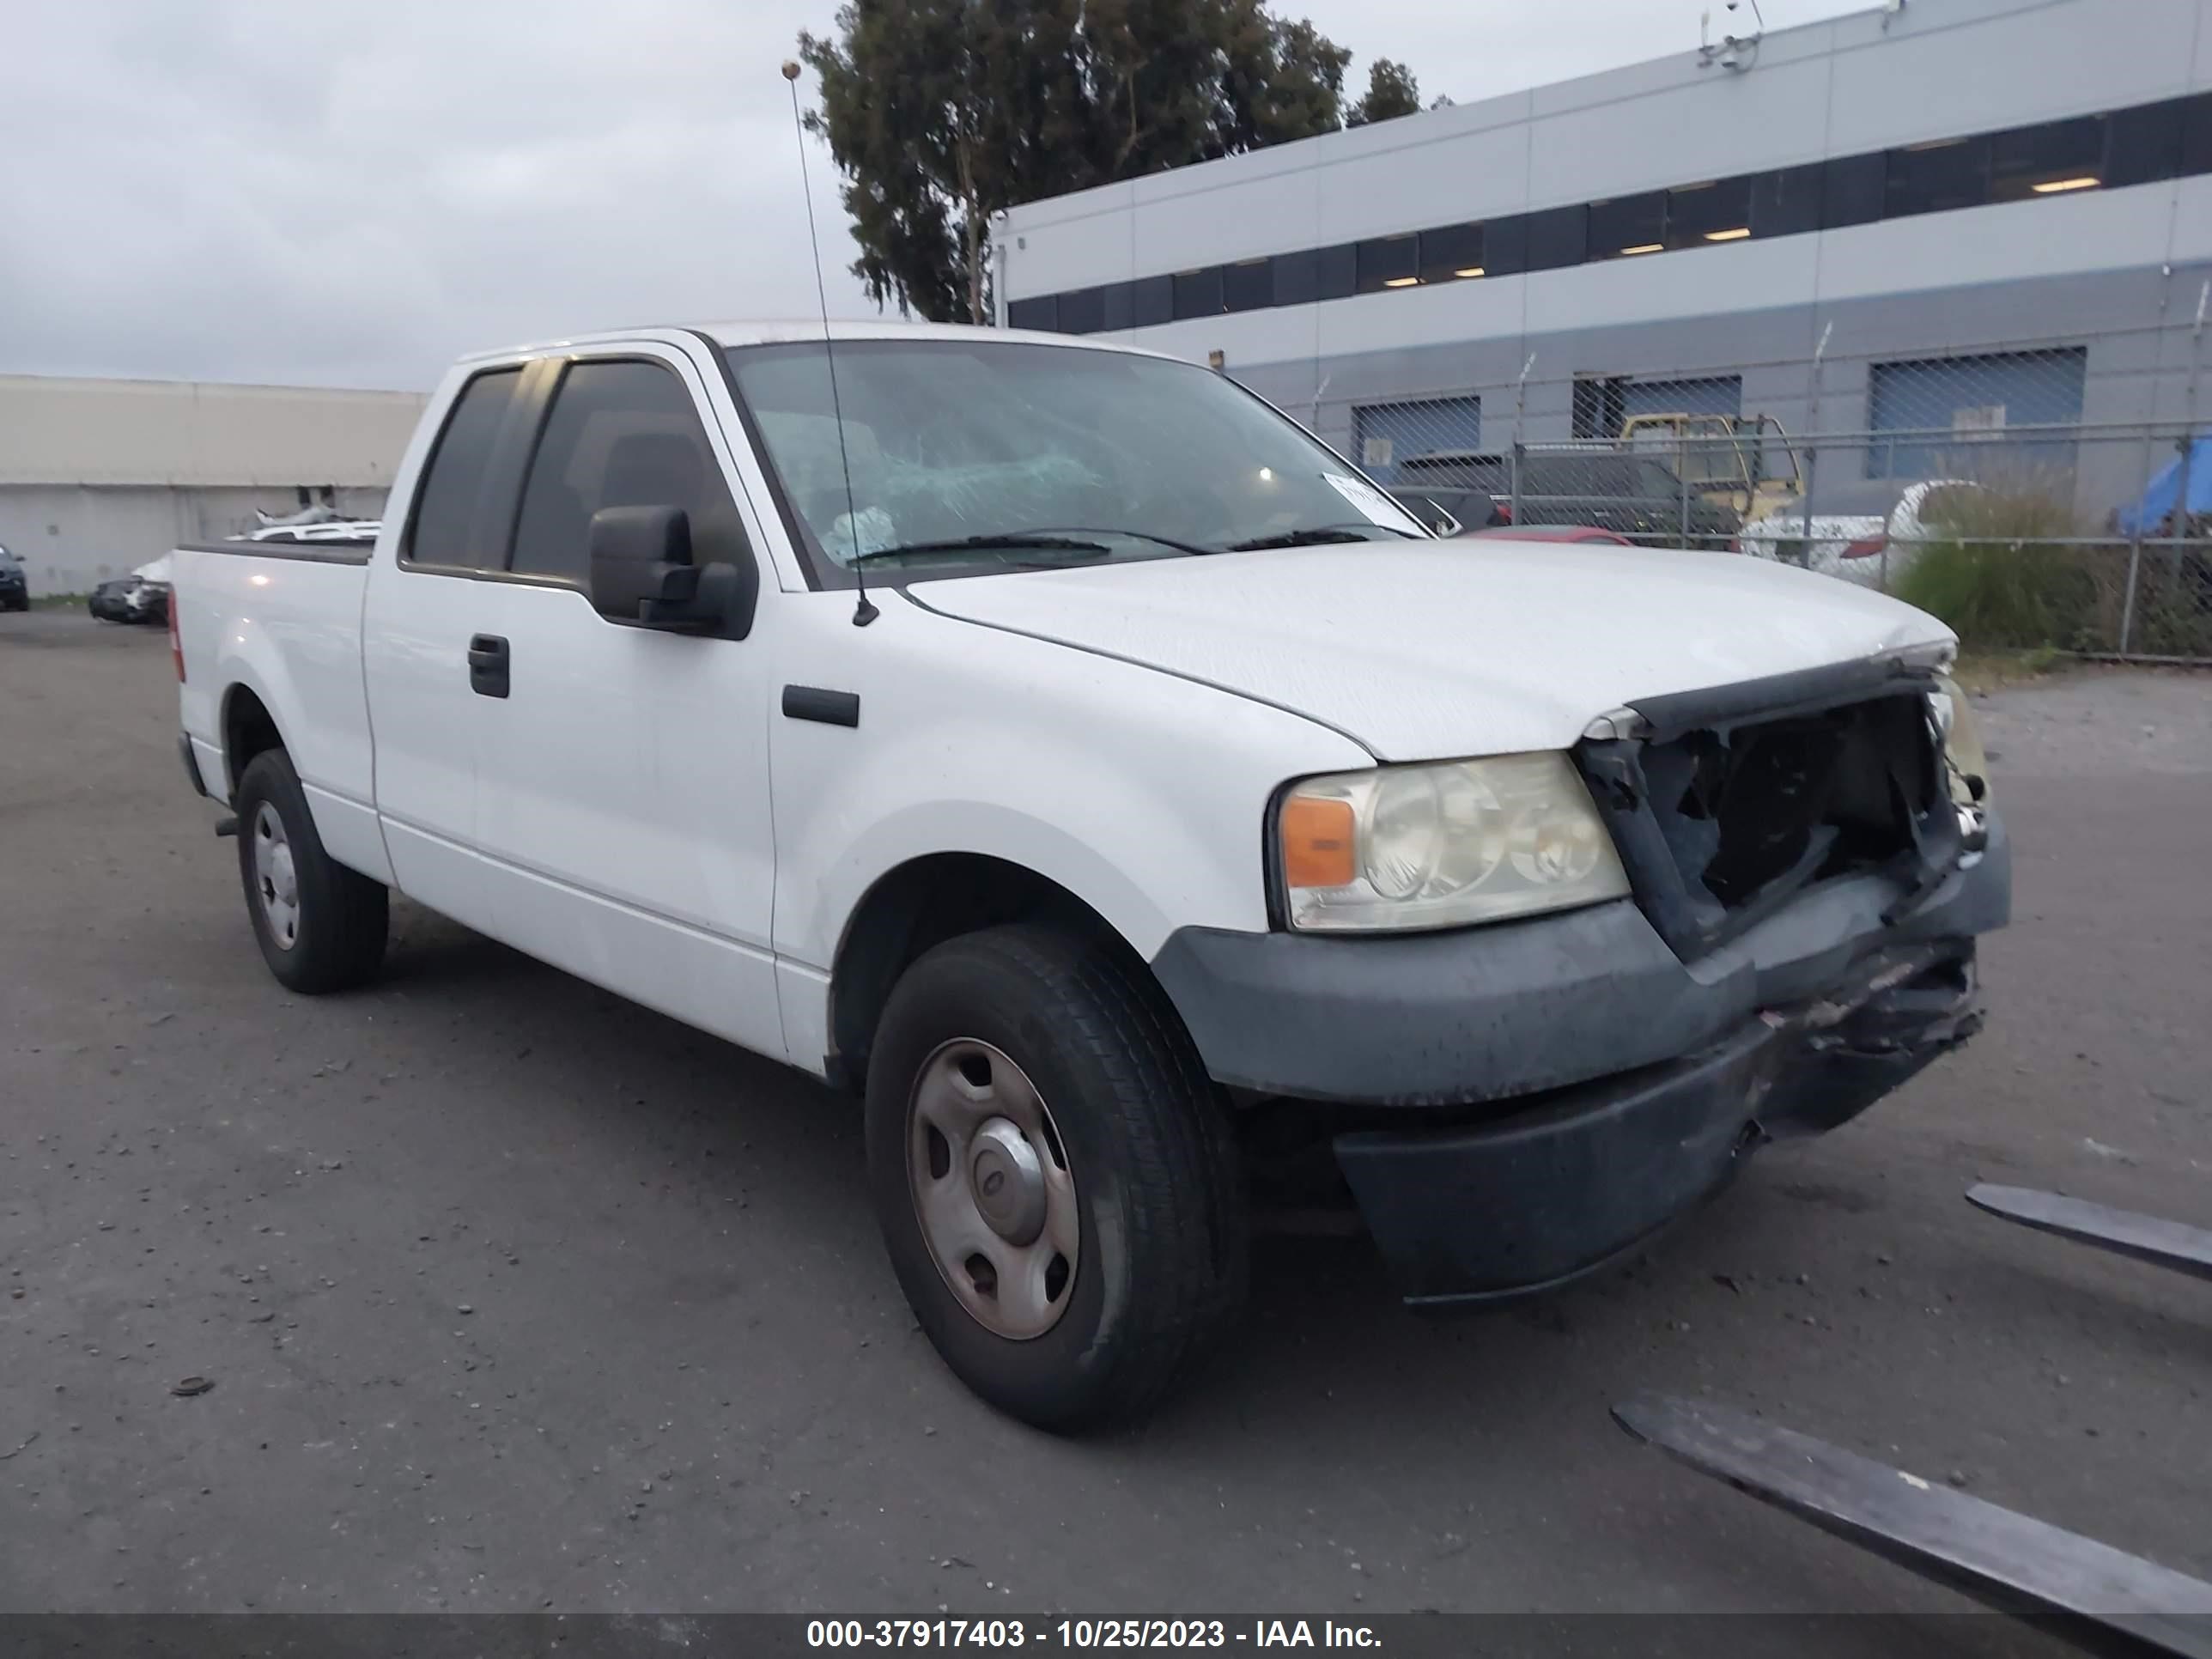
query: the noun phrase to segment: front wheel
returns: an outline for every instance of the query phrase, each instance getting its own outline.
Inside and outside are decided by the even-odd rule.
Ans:
[[[1245,1243],[1240,1190],[1218,1102],[1189,1042],[1156,987],[1102,943],[1059,928],[1017,923],[953,939],[916,960],[896,987],[878,1030],[866,1078],[867,1146],[873,1199],[894,1267],[920,1323],[954,1373],[987,1401],[1040,1428],[1071,1431],[1141,1416],[1189,1374],[1231,1322],[1242,1292]]]
[[[287,988],[309,995],[349,988],[368,981],[381,964],[388,933],[387,888],[331,859],[324,848],[298,778],[284,750],[270,749],[254,757],[244,770],[236,793],[239,855],[244,896],[257,941],[271,974]]]

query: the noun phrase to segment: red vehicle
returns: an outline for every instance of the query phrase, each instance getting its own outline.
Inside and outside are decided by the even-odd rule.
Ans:
[[[1635,545],[1627,538],[1600,526],[1565,525],[1535,525],[1516,526],[1509,524],[1462,531],[1462,536],[1503,538],[1527,541],[1610,544],[1622,545]]]

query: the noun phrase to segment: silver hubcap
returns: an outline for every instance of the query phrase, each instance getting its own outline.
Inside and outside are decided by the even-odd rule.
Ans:
[[[940,1046],[920,1068],[910,1105],[908,1157],[910,1188],[923,1238],[943,1279],[968,1312],[993,1333],[1013,1340],[1030,1340],[1053,1328],[1066,1309],[1079,1263],[1079,1224],[1075,1188],[1061,1141],[1042,1097],[1022,1070],[1003,1053],[981,1042],[962,1038]]]
[[[283,821],[270,803],[264,802],[258,806],[252,830],[252,839],[256,893],[270,936],[281,949],[289,951],[297,940],[300,921],[299,891],[294,858]]]

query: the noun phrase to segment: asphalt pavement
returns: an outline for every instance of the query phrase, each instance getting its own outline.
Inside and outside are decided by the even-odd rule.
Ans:
[[[40,611],[0,626],[0,1610],[1303,1613],[1445,1611],[1947,1613],[1964,1603],[1631,1443],[1607,1407],[1641,1389],[1722,1401],[2203,1577],[2212,1577],[2212,1287],[2004,1224],[1963,1201],[1976,1181],[2026,1184],[2212,1225],[2212,677],[2089,672],[1984,701],[1996,795],[2017,846],[2015,927],[1985,945],[1990,1029],[1844,1131],[1761,1153],[1732,1189],[1630,1266],[1546,1300],[1478,1316],[1414,1316],[1395,1304],[1364,1240],[1264,1242],[1249,1321],[1201,1385],[1139,1432],[1058,1442],[992,1414],[950,1378],[907,1316],[866,1207],[855,1108],[822,1088],[402,904],[386,979],[368,992],[316,1001],[276,986],[251,942],[230,844],[183,780],[163,636]],[[1834,1623],[1809,1647],[1900,1653],[1895,1626]],[[1996,1646],[1998,1626],[1960,1623],[1930,1642]]]

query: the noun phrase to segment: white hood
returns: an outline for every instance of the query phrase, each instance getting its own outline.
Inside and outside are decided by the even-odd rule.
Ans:
[[[1844,662],[1952,636],[1938,621],[1897,601],[1809,572],[1740,556],[1483,538],[1415,543],[1362,544],[1146,561],[916,583],[913,597],[933,610],[1144,663],[1292,709],[1352,736],[1382,759],[1404,760],[1566,748],[1595,715],[1638,699]]]

